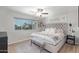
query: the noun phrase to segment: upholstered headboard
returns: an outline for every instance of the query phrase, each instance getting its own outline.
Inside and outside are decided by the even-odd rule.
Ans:
[[[51,23],[53,24],[48,24],[47,23],[46,28],[50,28],[53,27],[51,28],[62,29],[63,30],[65,35],[67,35],[68,31],[68,24],[66,23]]]

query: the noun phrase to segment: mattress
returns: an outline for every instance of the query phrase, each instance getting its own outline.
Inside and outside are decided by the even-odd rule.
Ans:
[[[56,45],[55,46],[50,44],[46,44],[44,48],[49,51],[53,53],[57,53],[59,50],[60,52],[60,50],[64,44],[66,40],[64,39],[62,40]]]

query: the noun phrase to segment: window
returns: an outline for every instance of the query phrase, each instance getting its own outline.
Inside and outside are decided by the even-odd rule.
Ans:
[[[32,29],[33,21],[32,19],[26,19],[14,17],[15,21],[15,30],[28,30]]]

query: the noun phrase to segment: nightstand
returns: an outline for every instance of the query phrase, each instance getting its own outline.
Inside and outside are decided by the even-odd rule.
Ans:
[[[66,39],[66,43],[73,45],[75,45],[75,36],[73,35],[67,35]]]

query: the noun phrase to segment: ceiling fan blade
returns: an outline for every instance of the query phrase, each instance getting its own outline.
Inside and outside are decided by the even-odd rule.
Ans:
[[[46,14],[47,15],[49,13],[40,13],[42,14]]]

